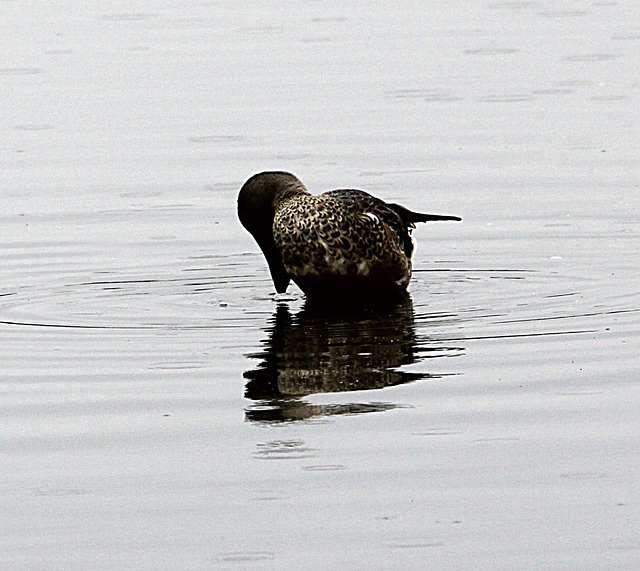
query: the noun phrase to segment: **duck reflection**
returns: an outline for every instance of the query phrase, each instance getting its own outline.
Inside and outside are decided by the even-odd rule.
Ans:
[[[397,368],[416,362],[416,353],[424,353],[427,349],[417,349],[413,307],[408,295],[399,302],[385,308],[368,309],[364,308],[339,313],[307,303],[300,312],[292,316],[287,304],[278,305],[267,329],[269,335],[264,344],[264,350],[247,356],[261,361],[257,368],[243,373],[247,380],[245,397],[258,402],[246,411],[247,420],[261,422],[285,422],[339,414],[354,414],[387,410],[399,406],[389,403],[326,405],[315,405],[305,402],[301,397],[312,394],[378,389],[434,376],[429,374],[403,371]]]

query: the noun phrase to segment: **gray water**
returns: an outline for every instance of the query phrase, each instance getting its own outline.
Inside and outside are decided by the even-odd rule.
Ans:
[[[0,490],[3,515],[0,567],[4,569],[208,569],[451,568],[620,569],[640,565],[639,388],[640,279],[639,274],[639,10],[635,2],[508,1],[426,3],[405,7],[383,3],[287,2],[267,6],[257,2],[25,2],[0,1],[3,59],[0,66],[1,114],[0,423],[3,463]],[[414,234],[418,243],[408,303],[377,315],[317,315],[294,286],[277,299],[262,255],[235,217],[236,192],[249,176],[267,168],[294,171],[314,193],[341,187],[361,188],[415,210],[463,216],[463,222],[422,225]]]

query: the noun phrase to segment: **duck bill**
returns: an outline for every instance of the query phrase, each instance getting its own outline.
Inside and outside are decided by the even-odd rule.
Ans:
[[[290,282],[290,277],[283,264],[281,255],[274,243],[260,244],[268,264],[272,279],[274,283],[277,293],[284,293],[286,290]]]

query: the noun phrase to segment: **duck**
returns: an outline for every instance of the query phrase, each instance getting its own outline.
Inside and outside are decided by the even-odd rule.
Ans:
[[[342,300],[360,300],[396,296],[405,292],[411,277],[414,244],[411,233],[417,223],[436,221],[461,221],[459,216],[427,214],[412,211],[398,204],[386,202],[362,190],[352,189],[331,190],[314,196],[294,174],[282,171],[266,171],[253,175],[243,184],[238,195],[237,210],[240,222],[253,237],[265,256],[277,294],[285,293],[292,280],[309,299]]]

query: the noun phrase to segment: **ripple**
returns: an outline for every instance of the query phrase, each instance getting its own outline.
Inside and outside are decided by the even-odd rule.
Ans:
[[[611,38],[615,40],[626,41],[639,41],[640,39],[640,34],[628,34],[630,35],[615,36]]]
[[[608,478],[608,474],[604,472],[575,472],[573,473],[565,473],[561,475],[561,477],[568,480],[577,481],[581,481],[600,480]]]
[[[473,55],[510,55],[518,52],[518,50],[514,48],[476,48],[474,49],[467,49],[463,51],[464,54]]]
[[[14,126],[14,129],[20,131],[41,131],[52,130],[56,127],[50,124],[26,124],[24,125],[18,125]]]
[[[640,550],[640,543],[637,539],[633,538],[634,539],[610,540],[609,544],[607,545],[607,549],[613,551],[636,551]]]
[[[189,138],[190,142],[202,144],[213,144],[226,143],[228,144],[242,142],[244,139],[244,137],[237,135],[205,135],[201,136],[196,136]]]
[[[45,54],[50,55],[69,55],[74,53],[73,49],[69,48],[54,48],[52,49],[48,49],[44,51]]]
[[[549,89],[534,90],[532,95],[563,95],[570,94],[574,92],[572,89],[562,88],[547,88]]]
[[[430,428],[428,429],[420,430],[412,432],[413,435],[418,436],[445,436],[458,435],[463,433],[463,430],[458,429],[454,428]]]
[[[0,294],[0,323],[6,326],[100,330],[208,330],[264,325],[264,315],[271,315],[273,308],[270,278],[260,255],[256,254],[225,257],[197,256],[162,267],[152,266],[96,273],[95,279],[79,280],[73,264],[67,268],[64,262],[53,260],[70,248],[62,243],[59,249],[48,244],[52,264],[44,265],[40,276],[33,274],[34,283],[6,287]],[[525,269],[491,268],[455,268],[425,269],[416,264],[410,291],[413,298],[417,327],[426,319],[431,329],[437,325],[438,340],[450,342],[472,340],[584,334],[602,330],[600,324],[607,318],[617,316],[636,319],[640,311],[638,296],[631,293],[611,292],[603,298],[597,284],[580,276]],[[294,309],[302,305],[304,298],[293,289],[284,301]],[[19,247],[8,251],[7,258],[19,267],[22,262]],[[462,332],[452,333],[459,325],[464,325]]]
[[[178,361],[174,362],[169,362],[153,364],[149,366],[150,369],[167,370],[188,370],[205,368],[209,363],[204,361],[196,362],[183,362]]]
[[[539,12],[539,15],[546,18],[558,19],[567,18],[583,17],[588,13],[583,10],[558,10],[556,11],[549,11]]]
[[[397,549],[423,549],[441,547],[445,546],[445,543],[440,541],[430,541],[425,542],[398,542],[390,544],[389,547]]]
[[[35,496],[61,497],[68,496],[76,496],[85,495],[91,492],[83,488],[72,488],[50,487],[44,488],[38,488],[33,492]]]
[[[527,9],[535,6],[538,2],[530,1],[522,1],[515,0],[511,1],[495,2],[488,7],[492,9],[503,10],[518,10]]]
[[[276,554],[269,551],[240,551],[238,552],[225,552],[220,554],[215,557],[215,561],[222,563],[254,563],[272,560],[276,558]]]
[[[318,471],[322,472],[333,471],[339,471],[346,470],[347,466],[340,464],[327,464],[323,465],[315,465],[303,466],[302,469],[306,471]]]
[[[563,61],[576,62],[601,62],[610,61],[619,58],[620,56],[616,54],[575,54],[573,55],[565,56]]]
[[[51,283],[33,288],[24,286],[0,296],[1,323],[15,326],[72,329],[117,330],[207,330],[238,326],[238,321],[249,321],[251,317],[238,313],[238,305],[225,296],[232,281],[237,285],[255,283],[255,278],[240,272],[231,272],[222,265],[217,271],[193,268],[177,270],[185,275],[178,277],[155,276],[139,277],[144,270],[133,271],[129,274],[123,272],[108,279],[103,278],[81,282]],[[219,319],[212,320],[212,314],[216,315]]]
[[[418,100],[428,102],[452,102],[461,100],[461,97],[450,92],[450,91],[438,89],[404,89],[391,92],[389,95],[397,99],[407,99]]]
[[[13,67],[9,68],[0,68],[0,75],[8,76],[12,76],[33,75],[42,73],[45,71],[41,68],[35,67]]]
[[[310,37],[301,38],[299,41],[302,43],[312,44],[317,43],[327,43],[335,41],[335,38],[331,36],[314,36]]]
[[[628,101],[630,96],[624,95],[619,95],[613,94],[609,95],[595,96],[591,97],[590,100],[595,101]]]
[[[280,460],[293,460],[310,458],[315,456],[317,451],[313,448],[307,447],[303,440],[274,440],[257,445],[258,450],[253,453],[253,457],[257,459]]]
[[[130,13],[108,14],[102,16],[99,18],[103,21],[112,22],[130,22],[145,21],[157,18],[159,14],[153,13],[141,13]]]
[[[315,23],[329,23],[344,22],[348,21],[348,17],[344,16],[329,16],[325,17],[314,17],[310,20]]]
[[[481,97],[479,101],[490,103],[508,103],[529,101],[533,99],[533,96],[529,94],[498,94],[494,95],[490,95]]]

